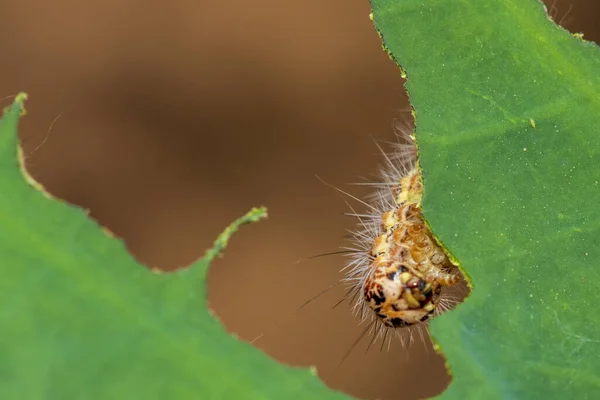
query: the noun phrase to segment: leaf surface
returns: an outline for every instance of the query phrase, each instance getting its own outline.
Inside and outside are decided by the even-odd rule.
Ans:
[[[188,268],[166,274],[152,272],[135,261],[121,241],[112,237],[89,218],[83,210],[50,197],[21,168],[17,129],[25,95],[20,94],[0,122],[0,277],[0,398],[9,400],[48,399],[202,399],[344,398],[341,394],[329,390],[311,370],[280,365],[252,346],[229,335],[210,313],[207,306],[205,280],[209,263],[223,250],[232,234],[243,224],[266,217],[266,209],[255,209],[233,223],[222,233],[204,257]],[[244,299],[239,299],[240,310],[244,307]]]

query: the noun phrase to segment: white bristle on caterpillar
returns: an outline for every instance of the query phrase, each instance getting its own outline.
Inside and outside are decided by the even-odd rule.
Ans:
[[[383,336],[383,345],[389,333],[398,333],[404,344],[405,333],[409,333],[409,339],[413,338],[411,328],[416,326],[422,338],[423,334],[421,329],[426,320],[447,310],[459,302],[458,298],[449,295],[444,289],[459,284],[461,276],[445,250],[434,238],[422,215],[421,202],[423,188],[415,141],[407,127],[396,125],[397,143],[393,143],[391,154],[386,154],[380,147],[386,162],[380,171],[380,182],[366,184],[375,188],[375,192],[366,198],[369,211],[364,214],[352,213],[358,220],[358,229],[351,232],[351,247],[344,247],[351,259],[342,270],[345,274],[343,280],[350,289],[344,298],[351,298],[353,313],[359,316],[362,323],[369,321],[366,330],[374,334],[371,343]]]

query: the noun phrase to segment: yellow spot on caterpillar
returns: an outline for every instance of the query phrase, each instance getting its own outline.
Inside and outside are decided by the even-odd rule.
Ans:
[[[532,127],[532,128],[536,128],[535,122],[534,120],[530,118],[529,120],[530,124]]]

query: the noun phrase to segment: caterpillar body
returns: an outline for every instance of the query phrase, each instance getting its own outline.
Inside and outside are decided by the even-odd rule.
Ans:
[[[343,270],[345,274],[344,281],[350,287],[347,296],[354,299],[353,311],[361,317],[361,322],[371,319],[371,326],[375,332],[374,339],[382,335],[387,336],[388,330],[395,330],[398,334],[404,328],[420,324],[449,308],[453,302],[443,296],[442,289],[460,284],[461,276],[445,250],[436,240],[423,218],[421,203],[423,192],[421,171],[416,158],[416,147],[413,135],[407,135],[405,129],[397,129],[398,140],[390,156],[383,153],[388,165],[381,169],[382,182],[374,184],[378,190],[371,196],[368,214],[350,213],[359,220],[359,229],[352,233],[352,246],[344,248],[350,253],[350,260]]]

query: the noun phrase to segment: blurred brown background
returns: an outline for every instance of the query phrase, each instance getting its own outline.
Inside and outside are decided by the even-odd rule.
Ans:
[[[395,341],[390,351],[380,352],[377,344],[365,353],[368,340],[361,342],[338,369],[334,370],[362,330],[345,305],[331,309],[345,291],[337,287],[291,316],[298,306],[336,281],[345,260],[339,256],[320,258],[294,265],[295,260],[339,249],[344,233],[356,222],[340,214],[348,210],[341,198],[313,175],[360,195],[365,192],[345,185],[375,171],[380,159],[369,135],[381,140],[392,140],[391,122],[397,117],[411,121],[401,110],[408,107],[399,72],[383,51],[369,19],[369,0],[211,1],[107,0],[100,2],[23,0],[1,4],[2,60],[0,70],[0,98],[24,90],[29,93],[28,114],[21,124],[21,135],[32,174],[54,194],[91,210],[91,215],[124,239],[132,253],[144,264],[169,269],[185,266],[201,255],[226,225],[256,205],[268,205],[270,219],[242,229],[234,238],[224,257],[214,264],[208,280],[212,306],[227,328],[247,340],[266,333],[256,344],[281,361],[298,365],[316,365],[327,384],[361,398],[411,399],[438,394],[448,382],[441,358],[418,343],[407,350]],[[584,32],[587,39],[600,40],[598,2],[593,0],[558,0],[553,12],[563,23],[570,31]]]

